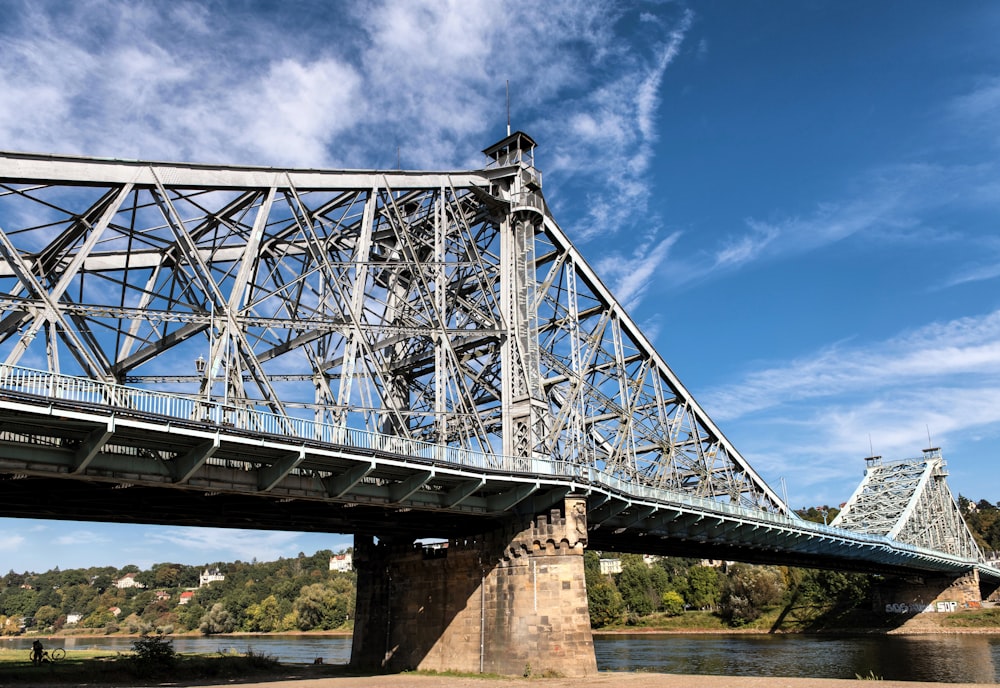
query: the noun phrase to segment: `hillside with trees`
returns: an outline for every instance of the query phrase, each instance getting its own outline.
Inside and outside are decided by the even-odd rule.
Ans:
[[[349,628],[354,609],[355,573],[330,571],[331,550],[322,550],[312,555],[267,562],[218,562],[197,567],[164,562],[144,571],[135,566],[53,570],[41,574],[8,572],[0,581],[0,633],[16,634],[23,622],[29,631],[53,632],[71,628],[106,633],[139,633],[159,630],[168,633],[199,631],[203,633],[301,631]],[[204,571],[219,571],[225,577],[199,588],[199,576]],[[117,587],[115,583],[130,574],[135,584],[131,587]]]

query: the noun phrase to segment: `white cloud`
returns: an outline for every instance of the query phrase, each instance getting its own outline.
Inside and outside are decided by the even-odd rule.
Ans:
[[[785,476],[798,490],[830,495],[830,502],[843,501],[860,480],[861,458],[872,451],[892,460],[918,455],[930,434],[934,444],[953,448],[995,433],[1000,425],[1000,310],[985,315],[932,324],[871,345],[841,343],[786,364],[748,372],[740,382],[698,396],[711,417],[723,423],[728,433],[740,435],[747,459],[764,474]]]
[[[765,220],[752,217],[745,220],[745,231],[725,235],[715,246],[692,253],[676,252],[665,277],[673,287],[714,279],[762,262],[783,260],[852,239],[867,246],[878,244],[889,246],[974,243],[983,249],[981,253],[987,261],[998,253],[997,241],[989,236],[967,235],[957,219],[954,226],[932,224],[924,218],[937,213],[960,216],[972,197],[978,207],[991,212],[1000,206],[1000,194],[988,197],[982,192],[997,175],[993,165],[948,166],[925,164],[907,164],[879,168],[859,177],[854,183],[858,193],[839,200],[817,203],[811,212]],[[944,287],[969,281],[993,278],[996,267],[991,263],[971,267],[941,281]]]
[[[740,383],[711,393],[711,406],[718,410],[713,414],[720,419],[730,419],[805,400],[863,392],[867,394],[890,388],[923,386],[936,379],[951,379],[960,375],[974,376],[977,382],[969,387],[974,391],[984,382],[995,385],[1000,384],[1000,310],[980,318],[966,318],[941,324],[933,324],[868,348],[836,345],[787,365],[752,372]]]
[[[991,139],[994,145],[1000,145],[1000,76],[993,76],[982,81],[975,89],[956,98],[952,101],[949,108],[954,117],[965,127],[972,127],[979,136]]]
[[[592,91],[582,102],[572,105],[568,117],[568,126],[560,133],[561,147],[556,152],[555,161],[550,171],[579,177],[601,190],[588,194],[587,211],[578,221],[573,232],[574,241],[584,241],[599,236],[608,236],[635,225],[645,214],[652,187],[648,171],[656,136],[655,122],[661,100],[661,85],[666,69],[676,59],[692,22],[692,13],[686,12],[667,35],[667,42],[655,48],[653,58],[645,62],[640,55],[628,55],[629,67],[616,71],[615,76]]]
[[[169,527],[151,531],[148,537],[151,542],[159,542],[191,552],[204,553],[209,559],[218,560],[233,558],[249,561],[255,559],[268,561],[282,557],[294,556],[299,550],[297,543],[301,537],[300,533],[268,531],[267,532],[214,528]]]
[[[15,552],[19,550],[25,542],[25,537],[21,535],[11,534],[7,534],[0,536],[0,551],[4,551]]]
[[[671,248],[679,237],[680,233],[674,233],[663,239],[658,240],[653,235],[637,245],[629,257],[616,252],[598,261],[596,269],[603,279],[611,283],[611,291],[626,310],[633,308],[653,281],[654,275],[658,275],[661,267],[667,258]]]
[[[85,529],[81,529],[62,533],[53,540],[55,544],[61,546],[88,546],[108,543],[108,538],[96,532]]]

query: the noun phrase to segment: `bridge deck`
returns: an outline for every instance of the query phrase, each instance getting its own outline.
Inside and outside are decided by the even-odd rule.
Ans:
[[[0,474],[0,513],[10,516],[187,524],[451,538],[471,536],[501,524],[511,514],[545,513],[570,493],[587,495],[590,545],[594,548],[890,572],[962,572],[977,566],[986,578],[1000,579],[1000,571],[975,562],[869,535],[631,482],[592,466],[575,465],[533,457],[505,457],[400,438],[135,388],[6,366],[0,372]]]

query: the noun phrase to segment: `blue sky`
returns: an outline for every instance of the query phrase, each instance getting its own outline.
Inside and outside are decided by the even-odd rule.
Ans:
[[[0,149],[145,159],[339,168],[396,168],[434,169],[480,167],[479,151],[505,135],[505,81],[510,80],[512,124],[540,142],[536,158],[555,217],[694,395],[758,472],[796,507],[845,502],[858,483],[870,450],[890,460],[918,456],[930,437],[948,459],[952,491],[977,499],[1000,500],[1000,41],[1000,3],[747,0],[740,2],[501,2],[491,1],[122,3],[91,0],[70,3],[0,0]],[[350,536],[246,532],[0,519],[0,570],[263,559],[350,545]]]

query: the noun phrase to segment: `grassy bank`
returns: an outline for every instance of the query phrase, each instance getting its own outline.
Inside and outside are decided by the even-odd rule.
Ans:
[[[244,654],[176,655],[165,661],[143,657],[134,653],[111,653],[96,651],[71,651],[59,662],[35,665],[30,662],[28,650],[0,648],[0,685],[27,685],[71,683],[75,685],[161,685],[166,678],[172,683],[197,681],[222,682],[233,680],[276,680],[347,675],[344,667],[321,665],[283,665],[270,657],[250,651]]]

